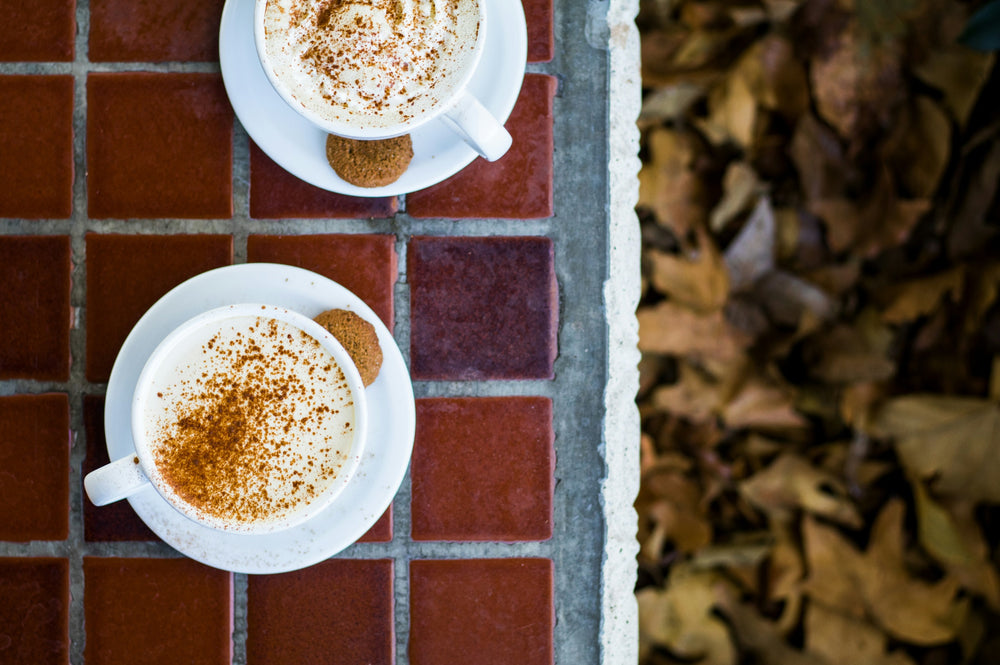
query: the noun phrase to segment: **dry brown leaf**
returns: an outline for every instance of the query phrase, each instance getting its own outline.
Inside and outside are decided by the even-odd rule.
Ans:
[[[678,366],[678,378],[675,383],[659,387],[653,391],[651,402],[655,408],[698,422],[703,422],[715,417],[721,404],[720,387],[717,381],[706,375],[703,371],[687,362],[681,361]]]
[[[734,328],[726,319],[722,311],[700,314],[671,301],[663,301],[651,307],[640,308],[637,314],[639,329],[639,350],[643,351],[699,358],[710,358],[722,361],[731,361],[740,357],[744,349],[748,347],[752,340]]]
[[[741,292],[751,289],[758,279],[774,269],[776,250],[776,221],[767,196],[759,196],[759,189],[752,194],[759,198],[756,205],[740,231],[727,248],[724,257],[733,292]],[[719,207],[713,210],[713,220]],[[732,166],[726,175],[728,181]]]
[[[830,263],[814,270],[808,271],[802,274],[803,278],[820,288],[831,296],[838,297],[857,287],[861,272],[862,262],[856,257],[850,257],[843,263]]]
[[[723,229],[736,218],[746,213],[757,201],[765,189],[755,170],[745,162],[737,161],[729,164],[723,179],[723,197],[720,201],[712,210],[709,217],[709,227],[714,233]]]
[[[730,70],[725,77],[709,92],[708,103],[709,114],[704,127],[710,140],[717,144],[730,141],[743,150],[747,150],[753,144],[759,120],[759,112],[747,80],[736,70]]]
[[[930,481],[931,488],[937,493],[952,496],[962,496],[974,501],[1000,502],[1000,457],[996,453],[1000,444],[1000,408],[994,401],[970,397],[918,394],[888,400],[877,412],[873,424],[874,434],[893,438],[903,465],[918,478]]]
[[[1000,262],[994,262],[976,270],[971,280],[972,283],[964,321],[964,330],[966,334],[971,334],[981,329],[982,320],[995,302],[1000,291]]]
[[[813,95],[819,115],[844,138],[859,146],[875,131],[888,126],[892,110],[903,94],[901,55],[895,43],[889,42],[874,44],[865,42],[856,21],[851,21],[838,37],[832,51],[823,53],[812,61],[810,71]]]
[[[773,519],[789,521],[798,509],[855,528],[862,527],[861,517],[847,493],[846,487],[840,479],[830,473],[815,467],[798,455],[787,453],[781,455],[766,469],[753,475],[739,484],[740,494],[750,503],[766,513]]]
[[[932,198],[951,156],[951,145],[952,125],[945,113],[936,103],[926,96],[917,96],[904,107],[904,112],[898,114],[892,134],[887,138],[885,149],[896,176],[911,198]]]
[[[785,37],[772,33],[755,42],[736,65],[737,72],[745,78],[752,95],[761,107],[772,110],[791,118],[797,117],[808,109],[810,103],[808,82],[805,69],[800,59],[796,57],[792,43]]]
[[[668,121],[675,122],[685,116],[693,105],[706,94],[704,87],[692,82],[681,81],[674,84],[667,86],[652,91],[643,98],[642,105],[638,122],[640,129],[650,128]]]
[[[940,644],[954,639],[968,611],[968,599],[956,600],[959,587],[957,580],[947,577],[934,584],[929,584],[909,576],[905,569],[903,545],[903,522],[905,507],[901,499],[889,502],[876,519],[871,534],[863,565],[857,569],[857,578],[864,591],[869,615],[893,637],[918,645]]]
[[[676,23],[669,22],[654,30],[646,30],[642,32],[640,45],[641,53],[641,72],[643,83],[647,86],[658,87],[670,84],[676,76],[677,70],[672,64],[674,56],[688,37],[688,31]]]
[[[679,238],[683,238],[693,229],[703,224],[707,216],[707,211],[704,205],[704,184],[691,170],[697,149],[691,135],[664,128],[657,128],[649,133],[647,140],[651,160],[643,166],[640,175],[640,188],[638,205],[653,211],[659,224],[669,229]]]
[[[820,199],[809,202],[808,209],[823,220],[827,229],[827,237],[831,250],[838,253],[848,250],[854,250],[863,257],[870,257],[887,248],[894,247],[904,242],[917,222],[930,208],[930,201],[923,199],[910,200],[892,199],[890,191],[878,189],[878,194],[870,201],[861,204],[841,198]]]
[[[964,287],[965,277],[965,266],[959,265],[949,270],[906,282],[893,289],[894,297],[882,314],[882,318],[886,323],[897,324],[910,322],[935,311],[943,298],[948,297],[953,301],[958,299]]]
[[[725,583],[717,573],[706,571],[693,571],[682,563],[672,567],[665,588],[648,587],[636,592],[639,614],[640,658],[644,657],[654,645],[664,646],[680,657],[698,665],[736,665],[737,655],[726,625],[714,612],[717,586]]]
[[[802,116],[796,124],[789,152],[798,174],[801,188],[807,202],[826,199],[836,199],[844,195],[847,179],[851,169],[846,159],[845,152],[840,140],[834,132],[808,112]]]
[[[699,228],[696,235],[698,246],[683,255],[676,255],[652,249],[647,251],[646,257],[649,262],[650,281],[655,289],[678,303],[700,312],[709,312],[721,309],[729,296],[729,275],[726,264],[713,239],[707,232]]]
[[[792,526],[774,520],[770,525],[775,538],[767,565],[767,598],[772,601],[779,601],[784,603],[781,615],[776,623],[779,632],[786,634],[798,625],[803,602],[802,583],[805,573],[805,564],[802,553],[792,532]]]
[[[996,570],[989,560],[989,550],[973,513],[974,503],[966,501],[939,502],[930,496],[923,483],[918,480],[912,480],[919,541],[924,549],[934,558],[969,591],[983,597],[994,610],[1000,609],[1000,579]]]
[[[769,432],[791,434],[808,428],[808,421],[795,408],[796,392],[788,387],[778,385],[772,381],[756,374],[750,374],[723,403],[721,410],[721,416],[726,425],[733,429],[751,428]]]
[[[772,321],[780,325],[797,328],[807,333],[820,323],[831,320],[836,313],[836,305],[831,297],[824,291],[808,281],[784,270],[775,270],[763,276],[756,284],[755,295],[764,307]]]
[[[841,395],[839,412],[843,421],[853,429],[860,432],[868,432],[875,407],[884,398],[885,386],[881,382],[863,381],[846,386]]]
[[[913,661],[904,652],[897,650],[886,654],[887,638],[883,632],[868,622],[841,613],[826,606],[820,602],[813,601],[806,609],[804,621],[805,647],[806,651],[820,657],[832,665],[846,664],[883,665],[912,665]]]
[[[805,351],[810,373],[828,384],[851,384],[884,380],[893,376],[897,370],[896,363],[887,356],[894,337],[892,331],[881,321],[877,313],[869,309],[863,311],[851,325],[840,323],[824,333],[807,341]]]
[[[987,80],[995,59],[995,54],[973,50],[958,43],[931,50],[925,60],[913,67],[913,73],[923,81],[943,93],[945,105],[952,113],[960,126],[964,126],[981,91]]]
[[[799,651],[790,646],[775,624],[765,619],[752,607],[735,599],[732,592],[720,589],[717,593],[717,603],[731,623],[736,634],[741,648],[754,654],[756,662],[766,665],[833,665],[811,654]]]
[[[804,588],[811,597],[843,613],[860,619],[868,616],[892,637],[914,644],[927,646],[944,643],[954,639],[968,611],[968,600],[956,598],[960,586],[954,578],[948,577],[932,584],[913,577],[906,571],[903,548],[903,513],[905,509],[901,501],[895,500],[889,502],[876,519],[866,552],[862,555],[833,528],[820,525],[807,517],[802,524],[809,572]]]
[[[865,598],[857,583],[856,569],[861,565],[862,556],[835,528],[821,524],[807,515],[802,522],[802,537],[806,563],[807,576],[802,586],[807,595],[845,614],[859,618],[865,618]]]

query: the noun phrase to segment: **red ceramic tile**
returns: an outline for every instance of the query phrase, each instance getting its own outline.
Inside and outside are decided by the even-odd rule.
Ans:
[[[0,562],[0,661],[6,665],[69,665],[69,611],[70,601],[68,560],[48,558],[2,558]]]
[[[70,361],[69,336],[71,323],[70,286],[72,268],[70,242],[68,236],[1,236],[0,241],[0,340],[0,379],[20,378],[62,381],[69,379]]]
[[[522,0],[527,26],[528,49],[527,56],[528,62],[546,62],[552,59],[554,52],[554,42],[553,31],[554,13],[553,0]]]
[[[358,542],[388,542],[392,540],[393,530],[393,522],[392,505],[390,505],[379,519]]]
[[[63,394],[0,396],[0,505],[0,540],[17,541],[44,540],[62,540],[68,537],[69,509],[69,469],[70,437],[68,396]]]
[[[250,215],[255,218],[383,218],[392,216],[397,210],[397,199],[393,197],[386,198],[352,197],[323,190],[299,179],[283,169],[266,155],[257,145],[251,142],[250,147],[251,167],[250,190]]]
[[[187,0],[90,0],[89,60],[94,61],[218,61],[218,40],[219,22],[224,0],[202,0],[194,2]]]
[[[84,608],[86,639],[84,658],[88,665],[175,665],[179,663],[196,663],[206,665],[229,665],[232,654],[232,574],[184,558],[170,559],[138,559],[85,557],[83,561],[85,583]]]
[[[392,560],[359,560],[333,559],[299,571],[275,575],[249,577],[247,608],[248,631],[246,647],[248,665],[348,664],[387,665],[394,661],[393,564]]]
[[[411,240],[408,253],[411,311],[410,356],[412,377],[419,380],[551,379],[556,351],[558,294],[553,262],[553,247],[551,239],[539,237],[490,237],[478,238],[416,237]]]
[[[0,75],[0,205],[0,217],[23,218],[67,218],[72,214],[73,162],[73,78],[69,76]],[[0,16],[7,17],[0,8]]]
[[[513,138],[513,145],[505,156],[493,163],[478,158],[456,175],[432,187],[407,195],[407,212],[414,217],[491,218],[543,218],[553,215],[553,100],[557,87],[555,77],[529,73],[525,78],[518,100],[506,125]]]
[[[101,507],[96,506],[84,495],[83,502],[84,534],[86,541],[155,541],[159,539],[136,514],[127,501],[120,501]],[[86,455],[82,467],[82,476],[110,462],[106,442],[104,426],[104,416],[105,400],[103,396],[93,395],[85,395],[83,405],[84,429],[86,444]]]
[[[231,175],[233,114],[219,74],[130,72],[126,73],[90,73],[87,80],[87,176],[89,215],[94,218],[229,218],[232,213],[232,179]]]
[[[250,235],[247,244],[247,261],[252,262],[267,262],[287,264],[310,270],[336,281],[365,301],[391,330],[393,326],[393,289],[397,276],[397,260],[394,235],[312,235],[304,236]]]
[[[498,541],[541,540],[552,536],[552,504],[554,461],[551,400],[540,397],[498,397],[494,398],[447,398],[418,400],[415,445],[411,464],[412,494],[411,504],[412,536],[415,540]]]
[[[553,631],[554,619],[552,573],[552,561],[545,559],[494,559],[490,560],[415,560],[410,563],[410,625],[409,662],[413,665],[511,665],[551,665],[553,661]]]
[[[74,59],[75,14],[76,4],[74,0],[0,0],[0,16],[4,17],[0,25],[0,61],[70,61]]]
[[[103,235],[90,233],[86,235],[87,272],[86,305],[87,309],[86,376],[88,380],[98,382],[107,380],[121,345],[136,322],[160,297],[185,280],[208,270],[230,264],[232,260],[232,237],[223,235]]]

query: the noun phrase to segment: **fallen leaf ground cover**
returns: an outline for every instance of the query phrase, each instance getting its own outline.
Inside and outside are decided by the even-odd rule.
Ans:
[[[922,0],[641,0],[643,97],[639,216],[643,235],[643,292],[639,310],[641,449],[641,487],[638,499],[640,658],[642,664],[885,665],[983,664],[1000,662],[1000,209],[996,190],[1000,181],[1000,70],[988,44],[1000,34],[998,3]]]

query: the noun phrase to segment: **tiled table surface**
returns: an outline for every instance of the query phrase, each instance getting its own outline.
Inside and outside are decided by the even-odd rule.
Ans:
[[[525,664],[618,662],[601,630],[609,622],[607,580],[605,413],[609,365],[606,281],[615,255],[608,222],[608,53],[578,36],[593,32],[594,6],[549,0],[523,0],[529,35],[528,74],[508,125],[515,142],[510,154],[493,165],[480,160],[437,186],[399,198],[351,198],[316,189],[286,173],[251,142],[233,114],[219,76],[217,30],[223,0],[0,0],[0,300],[0,663],[304,663]],[[141,314],[171,287],[205,270],[234,263],[263,261],[297,265],[330,277],[360,296],[392,330],[412,372],[418,426],[410,470],[390,509],[358,544],[315,566],[279,575],[235,575],[187,559],[155,537],[125,502],[98,509],[82,496],[82,475],[108,461],[103,428],[104,392],[118,349]]]

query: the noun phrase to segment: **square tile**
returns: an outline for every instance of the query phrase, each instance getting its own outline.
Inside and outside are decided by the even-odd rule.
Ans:
[[[189,559],[140,559],[84,557],[83,564],[85,582],[84,603],[84,618],[86,629],[85,662],[89,665],[173,665],[180,663],[211,665],[228,665],[232,659],[233,591],[231,573],[208,567]]]
[[[74,40],[76,28],[75,14],[76,2],[72,0],[0,0],[0,14],[4,19],[0,26],[0,62],[37,61],[50,61],[67,62],[74,60]]]
[[[527,27],[527,62],[549,62],[554,54],[554,37],[553,33],[554,15],[554,0],[522,0]]]
[[[250,216],[256,218],[388,218],[398,210],[396,197],[353,197],[327,191],[305,182],[284,170],[251,141],[250,146]]]
[[[72,212],[74,166],[73,145],[73,78],[69,76],[0,75],[0,183],[0,218],[69,218]],[[0,0],[0,14],[6,17]]]
[[[268,235],[250,235],[247,242],[247,262],[268,262],[292,265],[313,271],[337,282],[355,294],[371,307],[389,329],[393,329],[393,290],[397,277],[397,258],[394,235],[363,235],[330,234],[300,236]]]
[[[219,20],[225,0],[202,0],[194,2],[190,0],[89,0],[90,27],[88,53],[91,62],[118,61],[122,62],[203,61],[217,61],[219,57],[218,44]]]
[[[410,563],[410,625],[409,662],[413,665],[511,665],[551,665],[554,660],[553,633],[554,619],[552,563],[549,559],[518,559],[446,560],[415,560]]]
[[[226,96],[220,75],[213,73],[158,73],[144,72],[110,73],[89,73],[87,80],[87,175],[89,215],[93,218],[227,218],[232,215],[232,144],[233,112]]]
[[[393,535],[393,520],[392,505],[390,505],[378,520],[357,542],[391,542]]]
[[[298,571],[275,575],[248,577],[247,647],[247,665],[277,665],[361,663],[369,665],[388,665],[394,661],[393,560],[360,560],[332,559]]]
[[[545,237],[496,237],[414,237],[409,244],[408,257],[411,309],[410,360],[412,377],[417,380],[470,380],[545,379],[553,377],[558,325],[558,290],[554,268],[553,242]]]
[[[69,474],[70,436],[68,395],[63,394],[0,396],[0,505],[0,540],[15,541],[46,540],[63,540],[68,537],[69,515]]]
[[[69,236],[0,236],[0,339],[5,340],[0,349],[0,379],[21,378],[39,380],[66,381],[70,372],[70,354],[69,341],[71,322],[70,292],[72,266]]]
[[[70,601],[68,560],[52,558],[1,558],[0,563],[0,661],[7,665],[69,665],[69,611]]]
[[[127,501],[120,501],[104,506],[95,506],[84,494],[83,501],[84,539],[89,542],[102,541],[156,541],[160,540],[138,516]],[[84,433],[86,441],[86,455],[82,465],[81,477],[110,462],[105,436],[104,421],[105,398],[99,395],[85,395],[83,405]]]
[[[491,218],[529,219],[550,217],[553,213],[553,101],[557,87],[556,78],[546,75],[527,73],[517,102],[506,125],[513,138],[513,145],[505,156],[493,163],[478,158],[460,172],[439,184],[406,196],[406,211],[414,217]]]
[[[86,309],[87,343],[86,376],[89,381],[102,382],[107,380],[120,347],[136,322],[157,300],[175,286],[189,278],[211,269],[231,264],[233,256],[232,236],[223,235],[125,235],[88,233],[86,237],[87,266]]]
[[[411,511],[412,535],[414,540],[501,541],[543,540],[552,536],[554,473],[554,441],[551,399],[540,397],[489,397],[485,398],[441,398],[416,400],[416,434],[411,468],[412,488]]]

